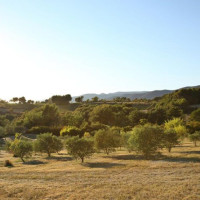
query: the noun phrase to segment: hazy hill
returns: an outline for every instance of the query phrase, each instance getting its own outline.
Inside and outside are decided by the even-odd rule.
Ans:
[[[97,93],[84,94],[80,96],[84,96],[84,100],[91,99],[96,96],[100,99],[104,99],[111,100],[116,97],[126,97],[131,99],[132,100],[137,99],[135,98],[142,99],[142,98],[149,99],[154,99],[156,97],[160,97],[166,94],[168,94],[173,92],[176,90],[156,90],[152,91],[141,91],[123,92],[107,93],[95,94]],[[198,88],[200,88],[200,85],[196,86],[195,86],[180,88],[181,89]],[[76,96],[74,96],[73,99],[74,102],[76,97]],[[179,90],[178,88],[177,90]]]
[[[140,99],[144,98],[149,99],[153,99],[153,98],[162,96],[166,94],[172,93],[174,91],[172,90],[157,90],[153,91],[148,91],[130,92],[118,92],[105,94],[105,93],[98,94],[94,93],[89,94],[85,94],[81,95],[84,96],[84,100],[91,99],[96,96],[100,99],[104,99],[111,100],[114,98],[119,97],[126,97],[131,99],[132,100],[137,98]],[[73,101],[74,101],[76,97],[73,97]]]

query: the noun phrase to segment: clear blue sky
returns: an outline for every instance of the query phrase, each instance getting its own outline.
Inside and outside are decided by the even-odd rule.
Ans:
[[[124,91],[133,91],[161,89],[172,89],[200,84],[200,0],[194,0],[89,0],[0,0],[0,68],[1,76],[0,81],[1,87],[0,98],[8,99],[14,96],[24,96],[36,100],[41,100],[49,97],[54,94],[63,94],[80,95],[86,93],[93,93]]]

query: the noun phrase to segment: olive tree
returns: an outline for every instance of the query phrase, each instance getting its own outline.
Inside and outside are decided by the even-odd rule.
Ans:
[[[51,155],[51,153],[53,153],[61,151],[63,147],[62,141],[57,137],[51,133],[45,133],[43,134],[38,135],[36,141],[34,143],[34,150],[39,152],[40,152],[44,153],[43,152],[48,154],[48,157],[52,156]]]
[[[66,141],[66,148],[69,154],[73,156],[75,159],[80,158],[83,164],[84,161],[84,158],[87,157],[91,156],[94,152],[94,143],[92,139],[84,138],[86,137],[80,138],[77,136],[73,137],[69,137]]]
[[[121,144],[121,136],[119,132],[111,129],[107,129],[105,130],[100,130],[95,133],[94,140],[95,148],[98,150],[104,150],[104,151],[107,155],[111,152],[115,151],[115,148],[119,147]]]
[[[177,140],[179,139],[178,135],[175,130],[171,128],[172,129],[165,129],[164,131],[163,140],[164,148],[165,146],[168,150],[168,152],[171,152],[172,147],[174,147],[174,146],[179,144],[180,142]]]
[[[187,135],[187,130],[182,119],[178,118],[175,118],[171,120],[165,122],[164,127],[165,130],[170,129],[174,129],[174,130],[178,136],[179,139],[183,140]]]
[[[146,157],[144,158],[148,158],[155,153],[158,149],[162,147],[162,136],[163,138],[162,129],[157,125],[153,125],[147,124],[143,126],[138,126],[134,128],[130,137],[128,141],[130,147],[134,150],[138,152],[140,152]]]
[[[24,160],[24,157],[30,157],[32,153],[33,149],[32,143],[30,141],[19,138],[22,136],[20,134],[16,134],[15,139],[11,142],[10,143],[8,146],[8,147],[10,151],[11,152],[16,156],[20,158],[21,158],[22,162],[26,162]]]
[[[196,131],[196,132],[190,135],[189,134],[190,141],[194,142],[195,148],[197,145],[197,141],[200,141],[200,131]]]

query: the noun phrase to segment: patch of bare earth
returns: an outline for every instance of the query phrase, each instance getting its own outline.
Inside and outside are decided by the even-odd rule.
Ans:
[[[91,200],[107,199],[130,200],[128,199],[139,200],[147,199],[150,200],[200,200],[200,147],[195,147],[190,143],[185,143],[184,145],[174,148],[170,154],[165,151],[162,152],[163,156],[154,160],[144,160],[142,156],[138,156],[133,153],[130,154],[125,151],[118,151],[108,156],[101,154],[96,154],[89,159],[86,159],[86,163],[82,164],[78,161],[74,160],[64,152],[62,155],[55,155],[50,159],[46,159],[44,155],[33,156],[33,158],[25,164],[21,163],[18,158],[13,158],[11,154],[5,153],[3,150],[0,154],[0,200],[15,200],[19,199],[26,200],[52,200],[57,199],[64,200],[68,199],[70,200],[93,199]],[[3,167],[3,161],[7,159],[11,160],[16,165],[12,168]]]

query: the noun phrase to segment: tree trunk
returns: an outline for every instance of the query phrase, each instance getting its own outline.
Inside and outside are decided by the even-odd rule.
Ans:
[[[171,150],[171,147],[168,147],[168,151],[170,154]]]
[[[50,152],[46,152],[48,153],[48,157],[51,157],[51,153]]]
[[[81,158],[82,163],[84,163],[84,157]]]
[[[21,158],[22,162],[24,163],[25,162],[22,156]]]
[[[194,142],[195,148],[197,146],[197,142],[195,140]]]

